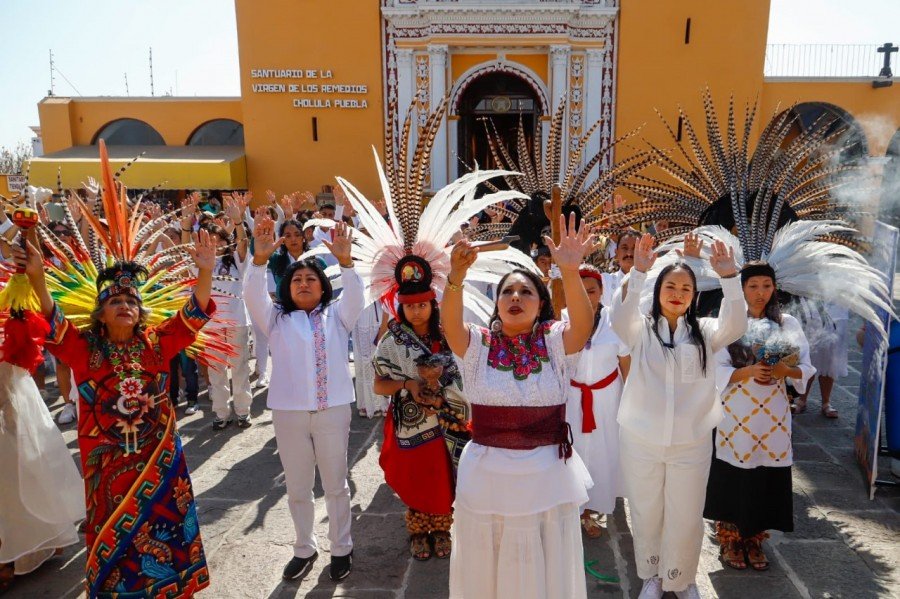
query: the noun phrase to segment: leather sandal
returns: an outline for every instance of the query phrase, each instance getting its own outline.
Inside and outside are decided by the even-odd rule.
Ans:
[[[755,571],[764,571],[769,569],[770,565],[767,557],[762,548],[762,541],[769,536],[766,532],[744,540],[744,546],[747,552],[747,558],[750,565]]]
[[[450,557],[452,546],[450,533],[446,531],[434,531],[431,536],[433,541],[434,551],[434,556],[439,559],[446,559]]]
[[[582,514],[580,518],[581,525],[587,537],[594,539],[601,537],[603,532],[603,529],[599,522],[600,516],[597,512],[589,511]]]
[[[791,414],[801,414],[806,412],[807,406],[807,400],[798,397],[791,405]]]
[[[720,560],[727,566],[733,569],[740,570],[744,570],[748,567],[744,551],[744,545],[739,539],[728,541],[720,546]]]
[[[831,419],[838,419],[838,411],[829,404],[831,403],[827,403],[822,405],[821,410],[822,415],[826,418]]]
[[[428,561],[432,556],[431,547],[428,539],[428,535],[424,533],[419,533],[417,534],[410,535],[410,553],[415,560],[420,561]]]

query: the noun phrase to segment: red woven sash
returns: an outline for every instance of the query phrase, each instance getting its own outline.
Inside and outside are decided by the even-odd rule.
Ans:
[[[580,389],[581,393],[581,404],[583,417],[582,422],[582,433],[589,433],[596,429],[596,423],[593,411],[593,391],[605,388],[617,379],[618,375],[618,368],[609,374],[609,375],[593,384],[589,385],[572,380],[570,382],[571,386]]]

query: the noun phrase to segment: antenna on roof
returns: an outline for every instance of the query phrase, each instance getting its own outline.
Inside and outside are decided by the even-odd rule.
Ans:
[[[124,73],[124,80],[125,86],[126,96],[129,96],[130,95],[129,90],[127,74],[127,73],[128,72]]]
[[[152,47],[150,47],[149,52],[149,58],[150,80],[151,96],[155,96],[154,89],[153,70]]]
[[[55,91],[54,67],[54,63],[53,52],[51,48],[49,51],[50,81],[50,89],[48,92],[48,96],[53,96]]]

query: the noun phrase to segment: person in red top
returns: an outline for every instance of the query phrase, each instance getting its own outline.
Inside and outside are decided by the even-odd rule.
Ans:
[[[189,597],[210,584],[190,478],[176,426],[175,411],[166,393],[170,359],[195,341],[197,333],[216,309],[210,297],[216,248],[208,233],[202,230],[189,252],[199,272],[191,296],[180,310],[157,326],[145,326],[149,311],[143,306],[141,292],[148,271],[135,262],[119,261],[97,275],[97,301],[88,327],[80,331],[62,312],[48,291],[43,262],[34,237],[27,250],[17,247],[12,251],[17,264],[24,269],[40,302],[42,315],[50,322],[47,349],[72,369],[79,394],[78,436],[87,508],[85,531],[87,548],[86,589],[90,597],[112,597],[126,594],[130,597]]]

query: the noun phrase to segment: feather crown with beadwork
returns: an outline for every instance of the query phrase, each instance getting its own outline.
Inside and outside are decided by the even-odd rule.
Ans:
[[[448,100],[444,97],[427,117],[418,133],[415,148],[411,147],[411,131],[414,122],[412,106],[408,112],[402,128],[398,128],[396,106],[389,106],[386,128],[384,163],[379,159],[377,150],[373,150],[388,218],[350,182],[340,177],[336,178],[359,217],[359,229],[353,231],[353,256],[357,269],[367,282],[369,301],[382,301],[391,312],[401,285],[423,277],[430,277],[433,290],[439,294],[443,292],[450,269],[450,244],[463,225],[485,208],[506,201],[527,199],[525,195],[515,190],[495,192],[476,198],[479,185],[495,177],[508,177],[516,174],[501,170],[470,172],[442,188],[423,206],[423,195],[430,172],[431,152]],[[504,273],[515,267],[536,269],[529,257],[518,250],[510,248],[480,255],[467,274],[467,280],[495,284]],[[487,321],[494,303],[476,289],[470,288],[465,295],[467,306],[478,316]],[[326,252],[322,247],[309,251],[307,255]]]

